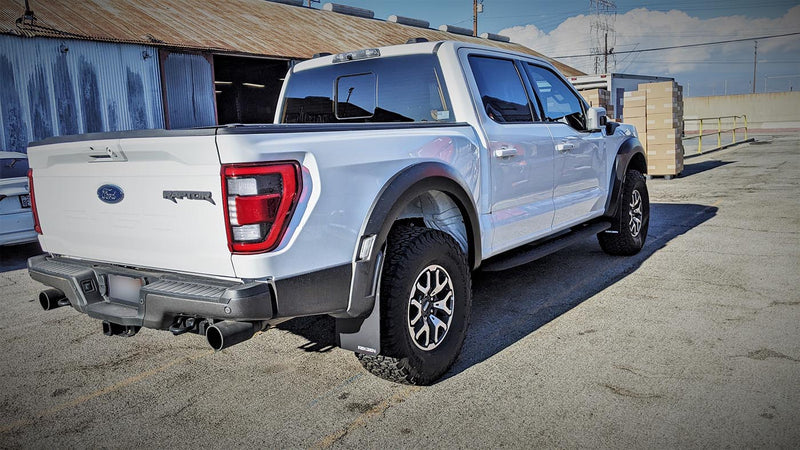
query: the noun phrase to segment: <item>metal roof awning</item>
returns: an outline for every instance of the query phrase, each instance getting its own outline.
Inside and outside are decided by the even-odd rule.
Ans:
[[[0,33],[25,37],[67,38],[111,42],[153,45],[187,50],[297,59],[307,59],[319,52],[337,53],[362,48],[401,44],[412,38],[422,37],[430,41],[453,40],[470,42],[545,57],[539,53],[519,44],[456,34],[410,25],[349,15],[335,12],[260,0],[81,0],[29,0],[34,19],[19,20],[25,12],[25,0],[0,0]],[[566,75],[581,75],[580,71],[561,63],[549,60]]]

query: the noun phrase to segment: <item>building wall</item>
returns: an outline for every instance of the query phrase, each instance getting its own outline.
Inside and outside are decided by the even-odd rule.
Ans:
[[[164,123],[158,53],[156,49],[148,46],[95,42],[65,39],[27,38],[0,34],[0,128],[0,150],[26,152],[27,144],[50,136],[163,127]]]
[[[755,130],[800,130],[800,92],[783,92],[781,93],[772,93],[737,95],[705,97],[692,97],[684,99],[684,119],[716,117],[736,115],[747,115],[749,128]],[[686,120],[686,131],[692,131],[697,129],[696,121]]]
[[[168,127],[174,129],[216,125],[216,120],[214,97],[214,85],[211,61],[204,56],[196,54],[187,54],[162,51],[162,62],[166,95]]]

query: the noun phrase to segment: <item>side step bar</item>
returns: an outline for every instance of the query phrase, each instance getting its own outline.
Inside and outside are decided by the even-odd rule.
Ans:
[[[539,243],[532,243],[490,258],[480,266],[480,270],[487,272],[494,272],[504,270],[526,264],[560,250],[597,234],[611,228],[611,223],[605,221],[574,228],[573,231],[555,238]]]

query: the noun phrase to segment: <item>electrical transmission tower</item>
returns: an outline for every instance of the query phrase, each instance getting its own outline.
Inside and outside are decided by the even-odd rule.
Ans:
[[[594,73],[609,73],[609,57],[611,57],[612,70],[615,63],[613,54],[613,50],[615,45],[615,33],[614,28],[616,16],[616,5],[614,1],[610,0],[590,0],[590,14],[592,17],[590,24],[591,44],[590,53],[594,58]]]

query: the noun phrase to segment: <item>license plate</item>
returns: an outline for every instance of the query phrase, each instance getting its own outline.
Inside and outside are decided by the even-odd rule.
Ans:
[[[30,195],[28,194],[24,194],[19,196],[19,198],[20,204],[22,208],[31,208],[31,204]]]
[[[139,278],[135,278],[110,274],[108,275],[109,287],[109,296],[110,298],[138,304],[139,300],[139,292],[143,284],[143,280]]]

